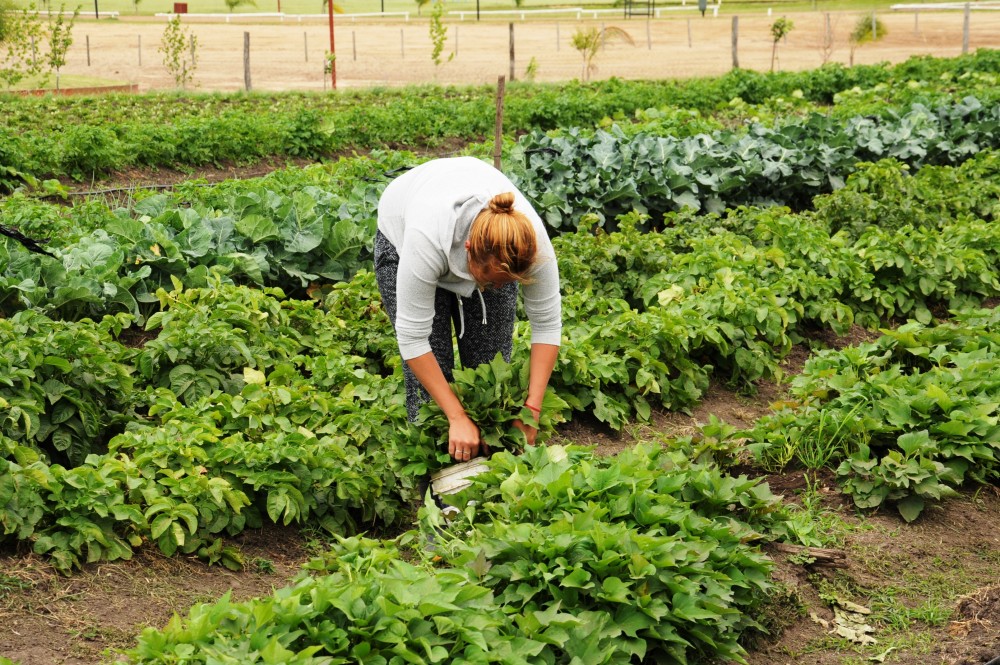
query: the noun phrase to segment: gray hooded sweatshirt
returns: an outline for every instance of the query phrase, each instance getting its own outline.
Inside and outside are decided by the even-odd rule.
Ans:
[[[471,156],[432,160],[414,168],[394,180],[386,188],[378,204],[378,228],[396,249],[400,257],[397,276],[397,340],[403,360],[408,360],[432,351],[429,341],[434,315],[435,290],[440,287],[463,297],[471,297],[478,287],[468,271],[468,254],[465,245],[473,221],[496,194],[514,192],[514,208],[528,217],[534,227],[537,241],[537,258],[529,274],[531,282],[522,287],[524,308],[531,326],[531,342],[559,346],[561,339],[561,303],[558,268],[553,248],[539,215],[508,178],[490,165]]]

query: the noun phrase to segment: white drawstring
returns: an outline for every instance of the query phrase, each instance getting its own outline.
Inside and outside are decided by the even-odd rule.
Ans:
[[[462,339],[464,335],[464,311],[463,302],[461,296],[456,294],[459,310],[459,318],[460,328],[458,338]],[[487,318],[485,301],[481,291],[477,289],[476,291],[479,296],[483,318],[482,319],[482,325],[487,326]]]
[[[483,316],[482,323],[484,326],[487,325],[486,310],[485,302],[481,290],[477,290],[479,297],[481,305]]]

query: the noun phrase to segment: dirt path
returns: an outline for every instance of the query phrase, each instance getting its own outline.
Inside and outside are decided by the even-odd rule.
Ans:
[[[613,43],[597,56],[594,78],[672,78],[725,74],[732,66],[732,15],[700,17],[697,12],[675,12],[662,19],[607,17],[599,18],[515,22],[515,77],[522,80],[533,61],[536,81],[564,81],[582,76],[582,57],[570,44],[576,29],[614,25],[626,29],[636,44]],[[448,19],[445,55],[457,51],[455,57],[436,68],[432,62],[428,20],[357,22],[342,17],[336,26],[337,78],[339,88],[431,82],[447,84],[495,83],[498,75],[510,75],[508,22]],[[199,61],[195,77],[197,89],[208,91],[244,90],[244,33],[249,35],[252,90],[324,90],[330,77],[323,75],[323,56],[329,45],[328,26],[322,21],[271,23],[206,23],[187,17],[187,26],[197,38]],[[80,22],[76,27],[65,73],[106,77],[137,83],[141,91],[175,87],[157,51],[166,19],[127,19]],[[963,13],[955,12],[883,13],[879,17],[889,31],[884,39],[857,49],[855,63],[900,62],[915,54],[954,56],[961,53]],[[778,45],[775,69],[794,70],[818,67],[824,60],[825,13],[788,13],[795,26],[785,42]],[[766,71],[770,68],[772,44],[769,28],[775,17],[762,14],[739,16],[738,61],[742,68]],[[1000,48],[1000,12],[972,12],[969,42],[970,51],[982,47]],[[847,64],[851,58],[847,38],[861,14],[830,13],[833,47],[828,60]]]

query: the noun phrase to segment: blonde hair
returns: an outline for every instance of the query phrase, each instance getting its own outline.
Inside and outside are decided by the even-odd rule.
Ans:
[[[509,279],[523,284],[529,281],[527,275],[534,262],[537,249],[537,239],[533,225],[526,215],[514,209],[514,192],[508,192],[495,195],[477,216],[470,229],[468,256],[469,273],[480,283],[487,281],[482,278],[487,269]]]

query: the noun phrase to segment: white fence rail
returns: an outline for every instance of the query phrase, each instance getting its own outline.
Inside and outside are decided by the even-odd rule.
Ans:
[[[979,2],[959,3],[954,3],[899,4],[890,5],[890,9],[897,11],[918,11],[929,10],[934,11],[961,10],[965,10],[967,4],[970,10],[1000,10],[1000,3],[985,3]]]
[[[234,20],[268,18],[276,18],[283,22],[287,20],[294,20],[300,23],[305,19],[310,20],[328,19],[328,14],[290,14],[274,12],[259,12],[255,13],[187,13],[181,15],[201,19],[225,19],[225,23],[230,23]],[[349,20],[354,23],[359,18],[383,17],[387,18],[400,17],[409,22],[410,12],[369,12],[371,13],[335,14],[336,21]],[[176,15],[172,13],[158,13],[154,16],[171,19]]]

